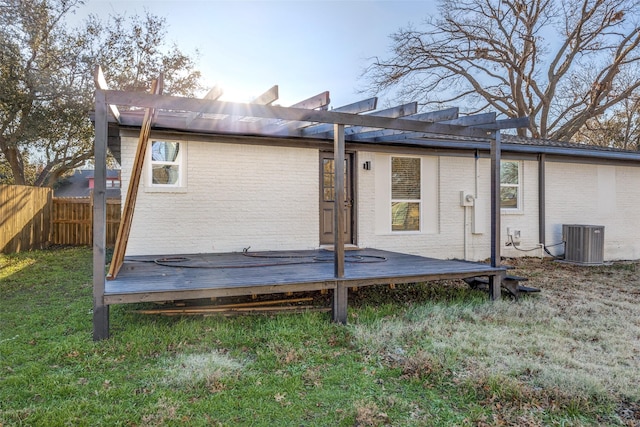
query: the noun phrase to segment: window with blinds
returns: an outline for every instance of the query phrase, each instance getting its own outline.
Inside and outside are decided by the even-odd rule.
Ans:
[[[420,231],[421,193],[421,162],[420,158],[405,157],[391,157],[391,199],[392,221],[392,231]]]

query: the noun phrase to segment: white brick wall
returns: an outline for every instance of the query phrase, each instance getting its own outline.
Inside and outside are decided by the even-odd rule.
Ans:
[[[253,251],[317,248],[319,215],[318,150],[306,149],[187,141],[187,192],[146,192],[142,178],[126,255],[150,254],[173,254],[240,251],[249,245]],[[127,188],[133,161],[136,139],[122,139],[122,168],[123,190]]]
[[[406,233],[379,232],[376,228],[376,209],[390,209],[390,200],[382,200],[376,205],[374,194],[378,194],[375,188],[376,184],[389,179],[388,170],[380,166],[384,162],[388,162],[390,155],[360,152],[360,160],[372,160],[372,171],[359,171],[358,205],[360,214],[358,226],[359,240],[361,246],[378,248],[401,252],[441,258],[462,258],[464,254],[464,208],[460,207],[459,190],[473,191],[474,162],[472,158],[423,156],[423,175],[431,176],[434,168],[433,178],[423,181],[423,191],[434,191],[435,195],[432,201],[437,205],[430,215],[436,226],[429,225],[428,230],[418,233]],[[430,209],[429,205],[423,199],[423,209]]]
[[[634,259],[640,258],[640,229],[637,225],[640,196],[640,167],[630,167],[548,162],[546,166],[547,177],[546,181],[547,187],[546,210],[547,223],[546,238],[548,243],[562,241],[562,224],[576,224],[601,225],[605,227],[605,243],[604,254],[605,260]]]
[[[501,252],[502,256],[510,257],[525,256],[540,256],[543,249],[529,250],[538,248],[539,240],[538,201],[538,161],[520,161],[520,167],[522,168],[521,175],[522,181],[520,189],[522,192],[522,210],[518,212],[503,211],[501,218],[501,237],[502,247]],[[520,244],[516,247],[521,250],[514,249],[513,246],[507,246],[508,239],[507,232],[508,227],[514,228],[521,231],[521,237]],[[488,177],[485,186],[487,193],[487,198],[490,198],[489,191],[489,180]],[[486,174],[489,175],[490,161],[486,160]],[[491,231],[488,225],[487,232]],[[490,221],[490,214],[487,219]]]
[[[312,249],[319,245],[319,154],[317,149],[308,149],[187,141],[187,188],[185,192],[161,193],[145,191],[143,178],[136,207],[127,254],[168,254],[239,251],[249,246],[254,250]],[[423,156],[423,187],[431,193],[424,200],[424,230],[419,233],[400,234],[380,229],[380,210],[391,207],[383,185],[388,179],[390,154],[359,152],[355,169],[357,175],[357,243],[361,246],[441,258],[465,258],[472,260],[482,260],[490,257],[490,160],[467,157],[446,157]],[[640,168],[553,162],[546,163],[546,243],[560,242],[562,224],[592,224],[605,226],[605,259],[640,259],[640,228],[635,226],[640,196]],[[536,161],[522,161],[522,212],[501,214],[502,256],[538,256],[542,251],[522,252],[506,246],[508,226],[521,230],[521,249],[535,248],[538,243],[538,165]],[[137,138],[122,138],[122,176],[124,193],[128,184]],[[475,194],[485,208],[466,208],[460,206],[460,190]],[[473,209],[480,209],[483,234],[472,234]],[[366,161],[371,161],[371,171],[357,167]],[[562,253],[562,246],[552,251]]]
[[[640,168],[572,163],[546,162],[546,244],[561,242],[562,224],[588,224],[605,226],[605,260],[640,259],[640,228],[636,227],[640,196]],[[374,168],[370,171],[359,171],[359,245],[441,258],[465,258],[465,214],[459,200],[459,191],[475,192],[474,176],[476,172],[475,159],[466,157],[440,157],[437,164],[438,172],[437,186],[438,220],[437,233],[399,234],[375,232],[375,209],[387,206],[379,201],[374,203],[376,192],[376,163],[389,156],[362,152],[358,154],[362,161],[371,160]],[[501,254],[506,257],[529,256],[541,256],[541,249],[523,252],[506,245],[508,226],[521,231],[520,249],[533,249],[538,247],[539,240],[538,221],[538,161],[522,161],[522,211],[511,213],[503,212],[501,216]],[[484,200],[484,234],[471,234],[471,208],[468,208],[466,230],[467,260],[486,260],[490,255],[490,159],[479,159],[477,166],[478,174],[477,197]],[[550,249],[553,254],[563,253],[563,246]]]
[[[387,171],[380,167],[380,162],[386,162],[390,155],[360,152],[358,158],[362,161],[371,160],[373,166],[371,171],[359,170],[358,204],[359,210],[358,237],[360,246],[378,248],[433,257],[465,259],[465,233],[467,247],[466,258],[470,260],[481,260],[490,257],[490,160],[484,159],[477,160],[469,157],[438,157],[435,163],[430,161],[422,164],[427,167],[436,168],[436,178],[425,185],[434,187],[436,194],[435,230],[413,234],[381,233],[375,228],[376,209],[386,209],[389,201],[374,198],[380,193],[376,190],[376,182],[390,179]],[[523,169],[523,210],[519,213],[502,214],[501,218],[502,240],[502,254],[506,256],[539,255],[539,250],[527,253],[514,250],[506,246],[506,227],[515,227],[522,231],[521,248],[536,248],[538,243],[537,162],[524,161],[522,165]],[[472,208],[460,207],[460,191],[468,192],[483,200],[482,217],[484,234],[472,234]],[[475,179],[476,172],[478,176],[477,195]],[[429,156],[423,156],[424,159],[434,159]],[[430,173],[427,169],[422,173]]]

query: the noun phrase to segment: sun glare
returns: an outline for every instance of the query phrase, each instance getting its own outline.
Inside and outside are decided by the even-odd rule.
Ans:
[[[36,260],[31,258],[21,259],[17,259],[12,257],[0,255],[0,281],[20,271],[29,266],[34,264]]]

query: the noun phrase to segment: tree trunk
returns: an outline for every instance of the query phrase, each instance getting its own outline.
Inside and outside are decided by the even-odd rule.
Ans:
[[[25,178],[22,156],[18,149],[15,147],[6,147],[3,151],[6,160],[10,166],[13,176],[13,183],[17,185],[27,185]]]

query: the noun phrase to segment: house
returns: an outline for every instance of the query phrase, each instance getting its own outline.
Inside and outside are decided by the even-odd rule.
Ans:
[[[254,251],[311,249],[333,244],[333,159],[331,142],[281,139],[271,137],[153,131],[126,254],[133,255],[233,252],[249,247]],[[444,138],[433,135],[391,144],[370,144],[346,140],[346,217],[345,243],[360,247],[379,248],[418,255],[451,259],[482,260],[490,257],[490,165],[488,141]],[[605,228],[604,260],[640,259],[640,231],[630,226],[635,220],[634,202],[640,195],[640,153],[502,135],[501,190],[501,255],[508,257],[546,255],[544,247],[557,256],[563,254],[563,224],[598,224]],[[123,188],[125,193],[138,139],[138,129],[122,129],[120,142]],[[165,230],[155,234],[149,230]]]
[[[488,276],[492,298],[498,296],[501,276],[500,257],[563,253],[563,224],[597,224],[605,230],[604,259],[640,259],[640,231],[631,227],[640,190],[640,153],[520,138],[501,134],[501,129],[523,126],[527,118],[499,121],[492,113],[459,118],[457,108],[419,114],[415,102],[384,110],[376,110],[376,98],[330,109],[328,91],[290,107],[270,105],[277,96],[277,86],[251,104],[226,103],[212,99],[194,99],[109,91],[102,82],[96,94],[96,165],[104,164],[106,144],[121,165],[123,197],[134,190],[129,234],[123,244],[132,263],[105,285],[103,247],[94,247],[94,338],[108,337],[108,308],[109,304],[309,289],[332,289],[334,293],[334,321],[346,321],[347,288],[379,283]],[[172,280],[166,271],[156,277],[141,266],[178,255],[197,254],[224,254],[283,253],[293,259],[292,251],[316,251],[322,248],[334,249],[333,271],[328,275],[310,267],[307,279],[296,276],[303,267],[270,275],[263,270],[245,278],[249,273],[224,262],[221,268],[196,278],[186,267]],[[362,253],[365,260],[386,259],[396,261],[364,271],[362,266],[345,266],[345,247],[383,251]],[[93,229],[100,233],[100,208],[103,196],[96,180],[95,206],[99,213]],[[481,260],[492,258],[486,269],[450,260]],[[136,163],[136,151],[146,143],[147,148]],[[147,109],[118,111],[117,105]],[[132,278],[135,272],[145,271],[143,278]],[[198,258],[202,269],[211,261]]]
[[[72,175],[66,177],[58,181],[54,188],[54,197],[65,198],[87,198],[91,196],[94,185],[94,170],[83,169],[81,170],[75,170]],[[106,187],[107,191],[106,196],[109,199],[121,199],[121,189],[120,171],[113,169],[107,169]]]

